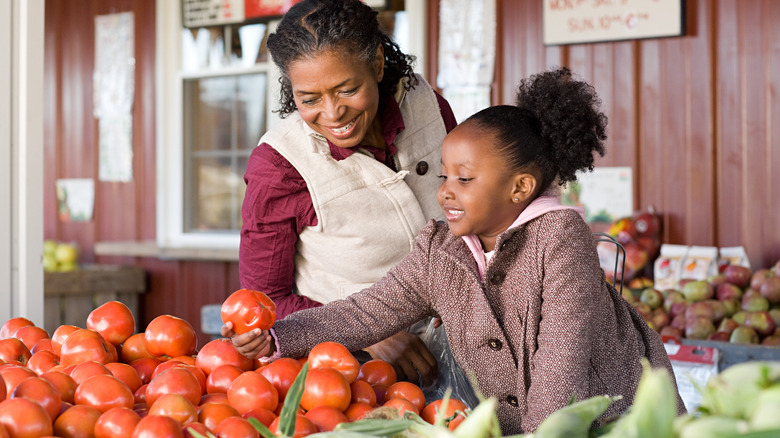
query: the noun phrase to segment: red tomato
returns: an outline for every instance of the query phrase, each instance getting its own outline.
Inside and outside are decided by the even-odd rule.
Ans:
[[[86,327],[96,331],[101,334],[106,341],[116,346],[120,345],[135,332],[135,320],[131,310],[123,303],[119,301],[110,301],[101,305],[90,312],[86,321]]]
[[[366,362],[361,366],[357,379],[366,381],[368,383],[372,386],[380,384],[388,387],[397,381],[397,375],[392,365],[384,360],[378,359],[374,359]]]
[[[371,406],[376,406],[377,402],[376,394],[373,388],[366,382],[362,380],[357,380],[350,385],[351,393],[351,403],[360,402],[365,403]]]
[[[39,351],[49,351],[55,353],[52,346],[52,342],[50,338],[46,338],[38,341],[30,350],[32,355]]]
[[[22,317],[17,317],[8,319],[0,328],[0,340],[8,338],[12,336],[15,331],[24,326],[31,326],[35,325],[32,321],[26,318]]]
[[[400,381],[389,386],[385,395],[385,400],[391,400],[395,398],[402,398],[411,402],[415,407],[415,413],[419,414],[424,408],[426,404],[424,393],[420,387],[410,382]]]
[[[186,356],[181,356],[173,357],[169,360],[173,360],[181,362],[186,365],[192,366],[196,366],[196,357],[191,355],[184,355]]]
[[[145,333],[135,333],[126,339],[122,345],[121,354],[121,358],[122,362],[129,364],[135,360],[143,358],[151,358],[155,357],[146,349]]]
[[[313,434],[318,433],[318,429],[316,425],[303,415],[301,414],[296,414],[295,430],[292,438],[301,438]],[[271,424],[268,429],[277,436],[279,433],[278,427],[279,419],[278,416]]]
[[[147,405],[152,406],[156,400],[165,394],[172,393],[181,394],[186,398],[194,405],[198,404],[202,395],[202,390],[197,378],[191,372],[184,368],[180,367],[174,367],[164,371],[151,380],[147,386],[145,395]]]
[[[290,387],[302,368],[302,366],[297,360],[289,358],[281,358],[256,371],[267,378],[270,383],[277,389],[280,401],[285,399]]]
[[[11,395],[18,383],[27,378],[36,376],[35,372],[26,367],[19,365],[7,365],[0,369],[0,375],[5,383],[7,397]]]
[[[147,408],[146,401],[146,389],[148,385],[149,384],[143,384],[142,386],[137,389],[134,393],[134,397],[135,403],[136,405],[141,404],[145,405]]]
[[[3,378],[1,374],[0,376],[0,402],[2,402],[6,397],[7,393],[7,389]]]
[[[135,404],[135,399],[133,393],[122,381],[113,376],[103,374],[99,374],[89,378],[77,386],[74,398],[76,405],[88,405],[94,407],[100,411],[105,412],[114,407],[123,407],[132,408]]]
[[[152,320],[148,325],[144,333],[147,351],[155,356],[167,356],[172,357],[190,355],[195,353],[197,345],[197,340],[195,331],[190,323],[183,319],[170,315],[160,315]]]
[[[71,370],[70,375],[76,382],[79,385],[89,378],[93,376],[101,374],[104,375],[114,375],[103,363],[92,361],[87,361],[78,364]]]
[[[134,392],[143,385],[141,378],[137,370],[128,364],[117,362],[111,362],[105,365],[105,366],[111,373],[113,375],[126,384],[131,391]]]
[[[382,384],[378,384],[371,386],[374,391],[377,405],[382,405],[386,400],[387,402],[386,393],[389,386]]]
[[[350,422],[343,412],[331,406],[326,406],[318,406],[307,412],[304,416],[310,420],[318,429],[319,432],[323,432],[332,431],[338,424],[348,422]]]
[[[204,345],[198,352],[195,361],[195,365],[202,369],[206,375],[210,375],[214,369],[222,365],[229,364],[239,368],[244,371],[249,371],[253,369],[253,361],[240,353],[233,345],[231,340],[224,338],[220,338],[211,341]]]
[[[313,347],[308,356],[309,367],[312,369],[328,367],[335,369],[343,374],[349,384],[355,381],[360,370],[360,365],[358,361],[344,345],[334,342],[323,342]]]
[[[29,349],[21,340],[14,338],[6,338],[0,340],[0,359],[2,359],[9,363],[17,364],[26,366],[27,362],[31,358],[31,353]]]
[[[233,331],[237,334],[242,334],[257,328],[263,330],[267,330],[272,327],[276,319],[276,308],[275,304],[268,296],[261,292],[248,289],[239,289],[231,294],[223,303],[221,307],[221,318],[224,324],[229,321],[233,324]]]
[[[32,325],[24,326],[17,329],[12,336],[22,341],[27,348],[31,350],[37,342],[43,339],[49,339],[49,334],[45,329]]]
[[[11,437],[31,437],[39,437],[53,434],[52,424],[52,420],[46,410],[37,403],[25,398],[10,398],[0,402],[0,426],[4,426]]]
[[[426,405],[420,415],[422,419],[431,424],[435,423],[437,419],[441,417],[448,418],[455,415],[456,411],[466,412],[467,406],[462,401],[450,398],[447,404],[446,410],[442,412],[442,407],[444,400],[436,400]],[[458,414],[455,418],[447,422],[447,427],[451,430],[455,430],[457,427],[465,418],[462,414]]]
[[[240,415],[236,409],[227,403],[208,402],[199,406],[197,410],[197,421],[205,425],[207,429],[214,431],[219,423],[220,423],[227,418]]]
[[[226,393],[212,393],[208,394],[204,394],[201,398],[200,405],[213,402],[218,403],[230,404],[229,403]]]
[[[399,416],[403,417],[405,412],[412,412],[416,414],[420,414],[418,410],[413,403],[406,399],[396,397],[398,398],[392,398],[387,401],[382,405],[385,407],[390,407],[395,408],[398,412]]]
[[[61,347],[67,337],[72,333],[76,331],[82,329],[74,325],[60,325],[55,330],[51,336],[52,348],[55,353],[59,356],[61,353]]]
[[[69,334],[64,341],[61,347],[60,358],[60,363],[65,366],[73,365],[88,361],[96,361],[104,364],[115,360],[113,356],[116,352],[105,340],[98,332],[88,329],[79,329]]]
[[[374,408],[373,406],[366,403],[360,402],[352,402],[347,408],[344,412],[345,416],[348,418],[349,422],[353,422],[363,418],[371,412]]]
[[[72,404],[74,403],[74,397],[77,384],[73,378],[63,372],[50,370],[39,375],[40,377],[46,380],[53,385],[58,392],[62,401]]]
[[[245,371],[234,365],[229,364],[225,364],[216,368],[208,375],[206,383],[206,393],[226,393],[228,388],[233,381]]]
[[[260,408],[260,409],[250,411],[243,414],[242,413],[242,417],[249,419],[250,417],[256,419],[265,426],[268,427],[273,421],[277,416],[275,413],[267,409]]]
[[[259,432],[251,425],[247,419],[239,416],[233,416],[228,418],[227,418],[218,424],[214,430],[215,433],[218,438],[259,438]]]
[[[95,425],[94,432],[96,438],[127,438],[132,434],[137,424],[141,418],[139,414],[131,409],[120,407],[115,407],[101,414]]]
[[[85,405],[75,405],[68,408],[60,414],[54,422],[53,428],[55,436],[66,437],[87,437],[94,436],[94,432],[95,426],[102,413],[97,409],[91,406]]]
[[[155,370],[152,376],[152,381],[159,374],[171,368],[181,368],[190,372],[197,380],[200,386],[202,394],[206,392],[206,384],[207,378],[204,372],[199,368],[193,365],[189,365],[180,361],[172,359],[159,365]]]
[[[143,383],[146,384],[150,382],[155,371],[158,366],[163,363],[160,359],[149,357],[137,359],[129,363],[138,373]]]
[[[176,421],[170,417],[157,415],[147,415],[140,420],[132,434],[131,438],[183,438],[182,426]]]
[[[207,436],[210,432],[206,427],[206,426],[199,422],[191,422],[183,425],[183,434],[185,438],[194,438],[198,437]]]
[[[322,405],[331,406],[343,411],[348,407],[351,401],[351,394],[350,385],[340,372],[332,368],[318,368],[309,370],[306,377],[303,394],[301,399],[300,406],[307,411]]]
[[[51,418],[56,418],[59,414],[62,403],[60,395],[53,385],[46,380],[39,377],[31,377],[19,382],[9,398],[25,398],[35,402],[45,409]]]
[[[274,386],[262,375],[254,371],[246,371],[235,379],[229,387],[227,393],[229,403],[241,414],[256,409],[263,408],[271,410],[275,410],[279,403],[278,392]]]
[[[49,370],[55,366],[59,365],[59,359],[56,354],[49,350],[41,350],[32,354],[27,363],[28,368],[29,368],[39,375]]]
[[[149,408],[148,415],[166,415],[174,419],[183,425],[198,420],[198,414],[195,405],[182,395],[173,393],[161,395]]]

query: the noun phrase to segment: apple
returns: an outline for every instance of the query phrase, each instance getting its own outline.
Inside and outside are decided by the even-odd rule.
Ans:
[[[707,339],[710,335],[716,331],[714,325],[710,319],[704,316],[697,316],[686,320],[685,331],[685,337],[691,339],[699,339],[703,340]]]
[[[716,331],[707,338],[707,340],[711,341],[715,341],[728,342],[730,339],[730,333],[725,332],[721,331]]]
[[[715,294],[718,300],[723,301],[730,299],[741,299],[743,292],[741,288],[732,283],[725,282],[717,286]]]
[[[639,237],[651,237],[659,235],[661,225],[659,217],[655,214],[648,212],[642,212],[635,216],[633,223],[636,232]]]
[[[747,312],[746,319],[743,325],[753,328],[757,332],[759,336],[766,336],[770,335],[775,331],[776,327],[775,323],[768,311],[758,311],[754,312]]]
[[[735,329],[741,325],[730,318],[724,318],[717,327],[717,331],[721,332],[725,332],[730,334]]]
[[[737,299],[727,299],[720,302],[722,302],[726,312],[726,316],[730,317],[734,315],[737,311],[741,309],[741,300]]]
[[[683,331],[685,330],[686,322],[686,318],[684,313],[683,313],[676,316],[672,317],[672,320],[669,325],[673,327],[677,328]]]
[[[720,273],[718,274],[711,275],[706,278],[706,281],[710,283],[713,287],[717,289],[722,284],[726,283],[725,276],[724,274]]]
[[[690,303],[686,309],[685,314],[686,320],[690,320],[695,317],[707,317],[710,321],[714,321],[714,312],[712,307],[709,302],[710,301],[704,300],[706,301],[698,301]]]
[[[747,315],[748,312],[741,310],[731,316],[731,318],[739,324],[742,325],[745,323]]]
[[[777,327],[780,328],[780,308],[771,308],[768,312],[774,321]]]
[[[704,301],[709,304],[712,310],[713,314],[713,322],[717,324],[723,319],[728,316],[728,310],[723,302],[718,300],[711,299]]]
[[[772,271],[765,268],[754,271],[751,277],[750,284],[750,288],[757,290],[759,290],[762,284],[765,280],[773,275]]]
[[[765,337],[760,343],[760,345],[766,346],[770,346],[775,347],[780,346],[780,336],[772,335]]]
[[[648,305],[640,301],[636,301],[638,302],[631,303],[631,304],[639,313],[645,320],[649,319],[650,313],[651,315],[652,310]]]
[[[750,283],[752,274],[750,269],[744,266],[739,265],[735,265],[729,264],[723,270],[723,274],[726,282],[731,283],[742,289],[746,288]]]
[[[687,300],[691,302],[706,300],[714,297],[714,290],[711,284],[703,280],[695,280],[693,281],[689,281],[682,285],[681,291]]]
[[[667,312],[671,312],[671,308],[674,303],[686,303],[685,298],[682,293],[676,290],[668,290],[665,297],[664,302],[664,308]]]
[[[663,327],[660,331],[660,335],[663,336],[672,337],[677,339],[681,339],[682,338],[684,333],[683,332],[680,328],[669,325],[670,326]]]
[[[43,252],[44,256],[49,255],[53,257],[58,244],[55,240],[49,239],[45,239],[47,240],[44,240],[43,248]]]
[[[54,254],[55,259],[59,263],[76,263],[78,259],[78,250],[74,244],[66,243],[60,243],[56,248]]]
[[[773,275],[765,279],[761,285],[759,289],[760,295],[768,300],[770,304],[775,304],[780,303],[780,276]]]
[[[769,301],[765,298],[759,295],[749,295],[743,296],[741,306],[742,310],[749,312],[761,311],[765,311],[769,310]]]
[[[758,335],[753,328],[742,325],[736,328],[731,334],[729,341],[730,343],[741,344],[758,344],[759,340]]]
[[[637,277],[629,281],[628,288],[642,290],[646,288],[652,288],[654,285],[654,281],[646,277]]]
[[[648,305],[651,309],[655,309],[659,308],[663,305],[664,301],[663,294],[659,290],[652,288],[647,288],[642,291],[640,297],[640,301]]]
[[[670,324],[671,320],[669,314],[662,308],[660,307],[653,310],[651,314],[651,320],[653,324],[656,331],[659,331]]]

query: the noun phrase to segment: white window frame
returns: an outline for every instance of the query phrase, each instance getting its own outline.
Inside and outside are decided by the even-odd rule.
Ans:
[[[240,233],[206,232],[188,233],[183,229],[184,199],[183,116],[182,111],[183,79],[190,77],[205,77],[203,73],[192,75],[181,73],[181,47],[182,23],[181,0],[156,1],[157,14],[156,33],[157,84],[156,103],[157,112],[156,153],[157,179],[156,200],[157,214],[156,223],[158,248],[190,248],[239,249]],[[425,72],[427,1],[406,1],[405,7],[409,21],[409,46],[407,50],[417,58],[416,71]],[[278,115],[272,112],[278,105],[278,71],[271,61],[248,68],[228,67],[207,74],[215,76],[262,72],[268,72],[267,115],[266,126],[270,129],[278,119]]]

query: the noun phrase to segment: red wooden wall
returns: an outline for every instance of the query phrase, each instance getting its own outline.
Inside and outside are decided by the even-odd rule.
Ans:
[[[622,42],[545,47],[542,42],[542,2],[538,0],[497,0],[498,32],[494,103],[512,103],[514,88],[521,78],[553,66],[567,65],[597,88],[609,119],[608,154],[597,163],[606,166],[633,166],[636,209],[652,206],[664,216],[663,241],[669,243],[722,246],[745,245],[754,267],[766,267],[780,258],[780,185],[773,180],[780,171],[780,144],[772,126],[780,126],[780,27],[780,3],[772,0],[686,0],[687,31],[684,37]],[[94,256],[93,243],[101,241],[155,240],[155,5],[149,0],[47,0],[46,4],[45,141],[45,237],[78,242],[84,262],[135,264],[148,270],[149,282],[140,329],[153,317],[165,313],[183,317],[199,329],[201,305],[221,302],[226,294],[238,288],[237,263],[178,261],[143,258]],[[123,11],[135,12],[136,58],[134,125],[133,131],[134,177],[131,183],[97,182],[97,124],[92,115],[92,74],[94,62],[94,16]],[[95,178],[96,182],[95,216],[89,223],[64,223],[57,220],[54,183],[57,178]],[[436,54],[437,2],[430,0],[430,54]],[[430,56],[428,78],[436,78],[436,57]],[[201,345],[209,338],[200,333]]]

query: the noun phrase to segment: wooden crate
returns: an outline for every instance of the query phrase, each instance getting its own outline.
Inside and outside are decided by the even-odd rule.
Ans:
[[[147,289],[145,271],[135,266],[105,265],[83,265],[79,270],[68,272],[48,272],[44,274],[44,327],[51,335],[58,326],[65,324],[86,327],[86,320],[90,312],[99,306],[109,301],[120,301],[129,307],[137,322],[141,319],[139,294],[145,293]]]

